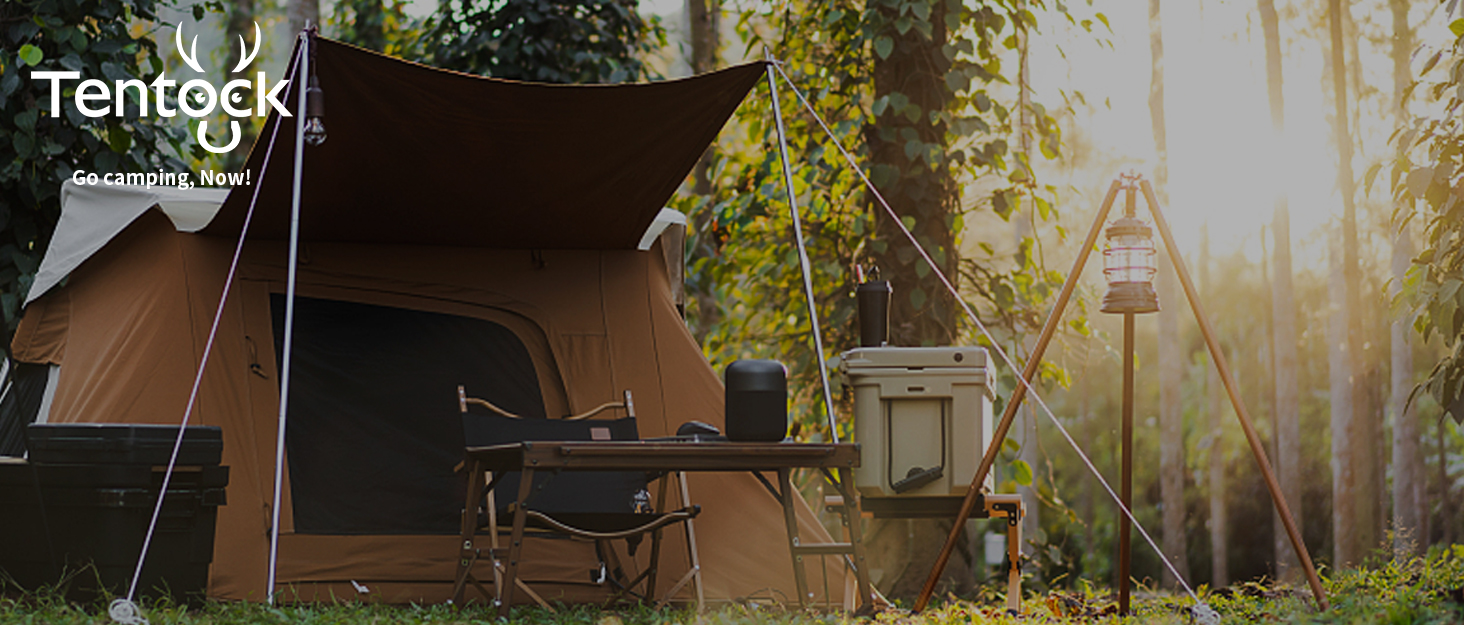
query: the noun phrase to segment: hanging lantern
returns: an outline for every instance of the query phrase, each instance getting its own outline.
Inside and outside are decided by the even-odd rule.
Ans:
[[[1153,281],[1157,273],[1156,250],[1150,225],[1132,216],[1125,216],[1114,221],[1106,231],[1106,243],[1104,251],[1104,274],[1108,287],[1101,310],[1105,313],[1151,313],[1159,310],[1159,304]]]

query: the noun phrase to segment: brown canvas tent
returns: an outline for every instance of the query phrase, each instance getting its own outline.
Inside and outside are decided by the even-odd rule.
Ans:
[[[300,257],[278,577],[284,599],[440,602],[448,598],[455,565],[461,434],[454,401],[457,384],[519,412],[548,417],[579,412],[633,390],[641,436],[668,435],[686,420],[722,422],[722,386],[676,311],[664,256],[651,228],[663,205],[764,69],[757,64],[689,79],[634,86],[544,86],[472,77],[406,63],[321,39],[315,63],[328,100],[328,142],[305,150]],[[40,418],[52,422],[176,423],[181,419],[255,186],[228,191],[67,185],[63,190],[63,214],[12,345],[14,361],[51,366]],[[270,118],[261,138],[283,123],[269,163],[259,145],[248,158],[260,196],[190,423],[222,426],[231,480],[221,512],[209,589],[214,598],[264,600],[280,386],[278,349],[286,272],[293,119]],[[790,602],[794,584],[780,506],[754,475],[722,473],[690,475],[691,500],[704,508],[695,525],[708,600],[767,597]],[[537,538],[528,543],[524,577],[548,598],[573,602],[603,599],[608,589],[591,581],[600,560],[590,543]],[[844,567],[831,559],[809,571],[816,600],[844,601]],[[689,568],[680,530],[672,530],[662,560],[662,591]],[[812,540],[829,538],[808,508],[801,508],[801,532]]]

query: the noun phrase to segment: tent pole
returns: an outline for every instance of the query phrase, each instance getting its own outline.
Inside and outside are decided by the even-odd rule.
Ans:
[[[299,223],[304,142],[304,121],[306,114],[307,82],[311,71],[313,43],[309,24],[299,36],[303,50],[296,79],[298,93],[296,119],[289,247],[281,376],[271,520],[270,545],[266,594],[268,605],[274,605],[278,551],[282,481],[288,401],[290,388],[294,314],[299,238]]]
[[[770,95],[778,138],[782,168],[784,176],[788,201],[793,221],[795,240],[797,248],[819,370],[831,441],[839,443],[834,407],[816,307],[810,265],[803,236],[799,211],[796,200],[793,177],[787,146],[783,119],[780,107],[774,61],[769,53],[767,61],[767,73],[770,90]]]

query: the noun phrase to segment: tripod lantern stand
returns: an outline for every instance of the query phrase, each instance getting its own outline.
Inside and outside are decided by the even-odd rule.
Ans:
[[[1116,197],[1121,190],[1125,192],[1125,215],[1109,226],[1105,262],[1105,277],[1111,286],[1103,302],[1103,312],[1125,314],[1124,347],[1123,443],[1120,551],[1120,610],[1126,614],[1128,607],[1130,517],[1126,511],[1131,508],[1131,471],[1133,380],[1133,332],[1134,314],[1158,311],[1158,303],[1151,284],[1157,268],[1149,226],[1136,218],[1136,194],[1141,191],[1174,266],[1175,270],[1247,440],[1320,610],[1329,609],[1328,600],[1264,449],[1241,397],[1236,383],[1149,181],[1136,174],[1126,174],[1113,181],[1022,373],[1022,382],[1015,387],[974,476],[957,516],[913,609],[918,613],[926,607],[980,493],[984,483],[1037,370]]]

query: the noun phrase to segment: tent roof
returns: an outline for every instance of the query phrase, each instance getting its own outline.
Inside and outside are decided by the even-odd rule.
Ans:
[[[79,185],[69,180],[62,184],[60,218],[25,301],[27,305],[61,282],[73,271],[155,205],[171,220],[176,230],[182,232],[197,232],[213,221],[230,192],[228,188],[194,188],[183,190],[172,187],[149,187],[125,185]],[[640,236],[637,249],[647,251],[670,224],[687,224],[686,216],[672,209],[661,209]]]
[[[761,62],[685,79],[634,85],[545,85],[471,76],[402,61],[320,37],[312,65],[325,95],[327,142],[304,148],[301,231],[304,240],[465,246],[516,249],[631,249],[765,70]],[[246,163],[261,188],[250,236],[277,239],[288,237],[295,118],[270,117]],[[238,185],[204,234],[238,235],[254,188]],[[266,173],[260,173],[272,127],[283,121]],[[293,79],[283,100],[293,108],[301,81]]]

